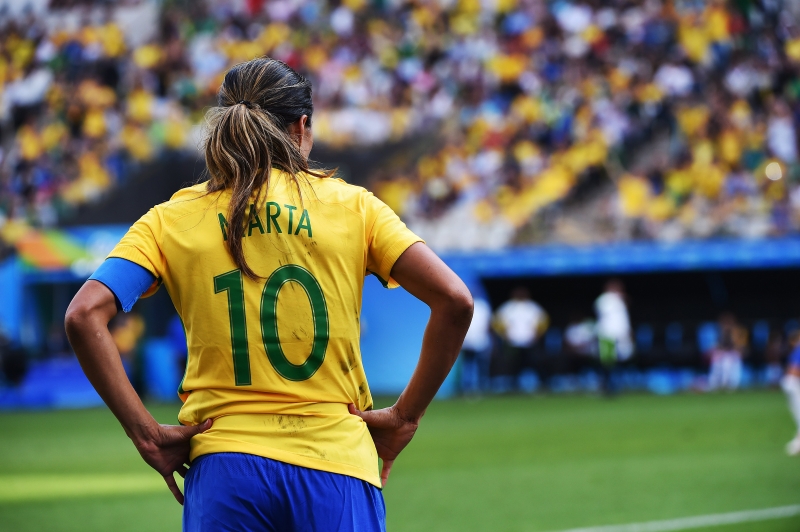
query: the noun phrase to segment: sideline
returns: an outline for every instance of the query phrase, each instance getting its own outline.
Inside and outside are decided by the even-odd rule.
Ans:
[[[614,525],[566,529],[557,532],[666,532],[686,530],[696,528],[777,519],[800,515],[800,505],[785,506],[758,510],[753,510],[680,518],[668,520],[636,523],[621,525]]]

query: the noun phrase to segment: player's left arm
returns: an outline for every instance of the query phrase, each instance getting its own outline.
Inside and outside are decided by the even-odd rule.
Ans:
[[[183,505],[183,497],[173,477],[175,471],[184,477],[189,459],[189,441],[193,436],[210,428],[211,420],[196,426],[180,426],[160,425],[146,409],[127,378],[119,353],[108,328],[108,323],[118,312],[115,294],[104,284],[95,280],[88,280],[78,292],[68,307],[65,318],[65,328],[70,342],[86,375],[98,393],[120,422],[144,460],[162,476],[178,502]]]
[[[391,276],[412,295],[430,307],[431,312],[424,334],[419,360],[408,384],[395,404],[390,407],[366,412],[357,410],[353,404],[349,405],[350,412],[361,417],[367,424],[379,455],[383,462],[381,473],[382,484],[386,485],[394,460],[412,439],[423,415],[450,371],[457,358],[473,315],[473,302],[471,294],[461,279],[425,244],[418,242],[406,249],[393,266]]]

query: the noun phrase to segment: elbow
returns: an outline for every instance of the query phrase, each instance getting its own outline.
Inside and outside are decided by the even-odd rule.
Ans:
[[[463,329],[465,333],[471,322],[473,311],[473,299],[468,289],[464,285],[439,293],[435,300],[428,303],[430,308],[433,313],[448,321],[451,325],[459,329]]]
[[[449,313],[459,325],[464,325],[465,333],[471,322],[474,308],[474,302],[471,294],[465,285],[460,288],[449,295],[448,307]]]
[[[95,281],[89,281],[81,288],[70,303],[65,314],[64,321],[65,330],[71,341],[84,330],[91,329],[108,323],[117,311],[115,300],[112,292],[103,285]]]
[[[68,308],[65,314],[64,325],[68,338],[72,338],[77,334],[81,327],[81,325],[86,323],[91,313],[91,309],[76,299],[73,299]]]
[[[70,342],[88,328],[92,328],[93,324],[100,319],[102,313],[96,302],[92,298],[82,297],[79,293],[72,301],[66,311],[64,321],[65,331]]]

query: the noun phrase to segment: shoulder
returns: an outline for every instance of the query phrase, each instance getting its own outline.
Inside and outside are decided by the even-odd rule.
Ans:
[[[363,187],[345,182],[343,179],[335,177],[317,178],[311,178],[311,179],[316,192],[329,201],[338,201],[343,202],[362,201],[370,197],[375,197],[372,193]]]
[[[218,198],[219,193],[209,193],[207,189],[207,183],[203,182],[192,186],[181,189],[174,193],[169,200],[154,207],[156,212],[166,225],[170,225],[175,222],[187,216],[200,212],[205,212],[210,204]]]
[[[311,181],[316,199],[328,205],[338,205],[358,215],[369,224],[380,215],[385,214],[391,209],[370,191],[361,186],[350,184],[338,178],[312,178]]]
[[[539,315],[543,313],[543,309],[533,300],[517,301],[516,304],[515,311],[524,315],[529,319],[536,319]]]
[[[173,195],[167,203],[189,199],[194,199],[203,196],[207,194],[207,180],[189,187],[182,188],[173,194]]]
[[[529,301],[528,308],[532,311],[536,313],[543,313],[544,311],[543,307],[539,304],[533,300]]]

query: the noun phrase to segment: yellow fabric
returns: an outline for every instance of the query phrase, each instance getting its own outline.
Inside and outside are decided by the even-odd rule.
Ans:
[[[399,179],[388,181],[382,181],[376,193],[380,199],[386,203],[392,210],[401,215],[405,209],[405,205],[412,192],[413,185],[404,179]]]
[[[32,161],[38,158],[43,153],[43,147],[41,139],[34,128],[30,126],[23,126],[18,132],[17,137],[20,147],[20,155],[23,160]]]
[[[120,136],[120,140],[132,157],[138,161],[147,161],[153,157],[154,148],[146,133],[140,128],[130,123],[123,127]]]
[[[85,116],[82,128],[84,135],[89,138],[98,139],[106,134],[106,123],[103,111],[99,109],[90,109]]]
[[[710,109],[704,105],[697,105],[697,106],[685,108],[678,111],[677,119],[680,127],[684,134],[690,137],[697,135],[706,125],[710,116]]]
[[[512,102],[511,111],[512,116],[517,116],[523,119],[526,123],[531,124],[542,120],[543,116],[543,111],[541,103],[537,100],[529,96],[519,96]]]
[[[78,157],[78,161],[79,175],[77,179],[66,185],[62,191],[62,198],[69,203],[77,204],[96,197],[111,184],[111,179],[107,171],[103,166],[97,154],[93,152],[87,152]]]
[[[154,44],[148,44],[136,49],[133,54],[134,63],[141,68],[147,69],[152,68],[158,65],[162,59],[164,54],[158,46]]]
[[[100,36],[105,54],[109,57],[118,57],[125,52],[125,37],[123,32],[119,26],[112,22],[110,22],[101,28]]]
[[[136,89],[128,96],[128,115],[134,120],[143,123],[149,122],[152,117],[152,113],[155,102],[155,98],[149,93],[141,89]]]
[[[709,164],[707,165],[696,165],[693,169],[695,176],[696,190],[702,194],[710,198],[716,198],[721,191],[725,181],[725,173],[717,164]]]
[[[712,141],[706,138],[704,138],[696,141],[692,147],[692,151],[693,163],[696,165],[705,166],[709,165],[713,162],[715,153],[714,150],[714,145]]]
[[[706,59],[710,44],[709,36],[703,28],[695,27],[686,25],[679,28],[678,35],[678,39],[689,59],[696,63],[701,63]]]
[[[673,199],[666,194],[661,194],[651,201],[647,210],[647,214],[649,218],[658,221],[663,221],[669,218],[675,212],[675,204]]]
[[[44,127],[41,137],[44,148],[49,151],[57,147],[68,135],[68,131],[65,125],[60,121],[54,121]]]
[[[800,61],[800,38],[796,38],[787,41],[785,45],[785,52],[788,57],[795,62]]]
[[[714,6],[708,8],[705,13],[706,25],[706,31],[708,36],[712,41],[719,42],[728,41],[730,37],[729,30],[729,16],[727,10],[722,6]]]
[[[730,165],[738,164],[741,159],[743,147],[741,139],[737,131],[730,129],[728,129],[722,132],[718,140],[719,147],[718,148],[721,160]]]
[[[677,196],[683,196],[689,194],[692,190],[694,182],[691,171],[687,169],[675,169],[668,172],[666,178],[666,187],[669,192]]]
[[[619,180],[618,185],[620,204],[623,215],[627,217],[642,217],[646,212],[651,195],[650,187],[647,181],[643,178],[627,174]]]
[[[229,192],[206,194],[205,183],[178,191],[171,200],[155,207],[135,223],[109,256],[131,260],[152,272],[165,286],[185,326],[189,353],[186,373],[181,386],[182,408],[179,417],[182,424],[193,425],[214,417],[213,429],[192,439],[191,459],[213,452],[243,452],[280,460],[292,464],[352,476],[380,486],[376,448],[362,419],[347,413],[347,404],[353,403],[361,410],[373,407],[360,355],[360,310],[364,276],[372,272],[391,287],[398,286],[389,276],[394,263],[409,246],[422,240],[412,233],[390,208],[364,189],[333,179],[309,177],[301,198],[284,173],[274,170],[264,204],[249,219],[242,245],[249,265],[262,279],[254,281],[242,276],[246,338],[251,384],[237,386],[232,353],[233,315],[228,302],[233,290],[219,291],[215,279],[237,269],[225,246],[227,230],[221,220],[228,217]],[[262,331],[261,306],[267,280],[275,270],[290,263],[309,271],[322,291],[328,318],[328,339],[323,361],[316,372],[304,380],[287,380],[270,362]],[[307,288],[295,281],[287,281],[277,293],[275,307],[279,344],[289,362],[297,367],[309,357],[314,343],[325,335],[315,330],[315,314]]]
[[[643,103],[655,103],[661,101],[664,95],[660,88],[654,83],[650,83],[645,85],[641,85],[636,88],[635,95],[638,100]]]
[[[524,73],[528,62],[526,56],[519,54],[513,55],[503,55],[497,56],[489,60],[487,64],[489,70],[495,74],[501,82],[509,82],[517,80],[522,73]]]

